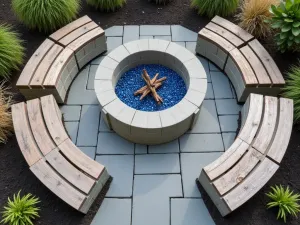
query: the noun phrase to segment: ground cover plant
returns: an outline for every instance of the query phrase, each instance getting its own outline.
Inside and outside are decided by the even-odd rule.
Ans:
[[[3,83],[1,84],[0,85],[0,144],[2,143],[6,143],[8,139],[8,137],[12,134],[13,130],[12,119],[11,115],[10,108],[12,101],[12,97],[10,93],[8,93],[7,88],[4,87],[4,83]]]
[[[4,207],[3,218],[2,223],[12,225],[33,225],[33,222],[32,222],[35,218],[39,217],[38,211],[41,210],[36,206],[39,202],[39,199],[31,194],[30,193],[21,197],[20,194],[20,190],[17,195],[13,194],[13,200],[8,199],[8,201],[7,206]]]
[[[270,11],[272,14],[271,20],[265,21],[271,23],[271,27],[277,30],[277,34],[275,36],[276,43],[278,47],[281,52],[285,52],[287,50],[299,50],[300,42],[300,0],[287,0],[281,2],[279,6],[272,5]]]
[[[119,8],[121,8],[125,3],[126,5],[126,0],[87,0],[87,3],[92,6],[93,6],[97,9],[104,11],[114,11]]]
[[[283,219],[285,223],[287,215],[297,216],[298,215],[296,214],[300,212],[300,206],[298,203],[300,195],[298,194],[294,194],[294,192],[290,190],[290,188],[289,187],[283,188],[280,184],[280,186],[275,185],[274,187],[271,187],[272,191],[266,194],[271,200],[267,205],[268,208],[277,207],[278,207],[278,210],[277,219]]]
[[[233,14],[237,9],[239,2],[239,0],[192,0],[191,5],[193,8],[197,9],[199,15],[205,15],[211,18],[215,16],[215,15],[224,16],[228,16]]]
[[[13,10],[18,18],[22,22],[31,29],[36,29],[43,32],[48,32],[53,31],[59,28],[73,20],[77,15],[78,11],[80,7],[80,3],[79,0],[42,0],[44,1],[38,0],[12,0],[12,6]]]
[[[270,35],[271,35],[272,31],[271,26],[264,21],[266,20],[270,20],[272,16],[270,9],[271,5],[278,5],[280,0],[246,0],[241,4],[240,10],[241,8],[241,12],[237,15],[237,17],[240,22],[239,21],[239,26],[256,37],[259,38],[264,38]]]
[[[8,79],[10,75],[9,75],[12,69],[18,69],[18,67],[23,61],[24,53],[24,49],[22,45],[22,41],[20,40],[19,35],[17,32],[13,31],[12,27],[8,25],[3,24],[1,25],[0,26],[0,78],[3,78]]]

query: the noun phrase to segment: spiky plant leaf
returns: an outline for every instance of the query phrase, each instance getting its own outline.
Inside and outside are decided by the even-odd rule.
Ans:
[[[18,18],[27,26],[31,29],[36,29],[43,32],[50,32],[55,30],[65,25],[73,20],[76,16],[80,7],[80,0],[12,0],[12,6],[13,10]]]
[[[122,7],[126,2],[126,0],[87,0],[87,3],[92,6],[93,6],[97,9],[101,10],[102,11],[115,11],[117,9]]]

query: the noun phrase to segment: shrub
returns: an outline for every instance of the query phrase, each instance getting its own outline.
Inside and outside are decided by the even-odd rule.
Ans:
[[[4,207],[3,218],[2,223],[13,225],[33,225],[32,220],[39,216],[38,214],[39,208],[35,205],[39,203],[39,199],[33,196],[31,195],[33,194],[28,194],[20,198],[20,190],[16,196],[14,193],[13,200],[12,202],[9,197],[8,200],[7,206]]]
[[[287,98],[293,99],[294,103],[294,120],[297,121],[300,119],[300,65],[296,66],[292,66],[288,72],[287,73],[288,78],[286,81],[286,85],[283,89],[283,96]]]
[[[236,10],[238,6],[239,2],[239,0],[192,0],[191,5],[193,7],[197,9],[199,15],[206,15],[211,18],[215,16],[215,15],[224,16],[228,16],[234,13]]]
[[[149,0],[147,1],[155,2],[157,4],[164,4],[164,5],[172,1],[173,0]]]
[[[87,0],[87,3],[92,6],[93,6],[97,9],[101,10],[102,11],[115,11],[117,9],[122,7],[126,2],[126,0]]]
[[[19,34],[14,31],[13,30],[11,26],[2,24],[1,26],[0,24],[0,77],[7,79],[9,76],[9,72],[13,69],[18,69],[18,66],[23,63],[24,51],[24,49],[22,45],[22,41],[19,38]]]
[[[271,19],[272,15],[269,10],[272,4],[273,5],[277,5],[279,4],[279,0],[246,0],[242,3],[241,7],[241,11],[237,16],[240,22],[239,25],[241,27],[245,30],[253,35],[258,38],[263,38],[269,36],[272,32],[272,30],[269,24],[265,23],[265,20],[270,19]]]
[[[0,143],[6,143],[7,140],[10,135],[12,134],[13,130],[12,118],[11,116],[10,107],[12,103],[12,96],[11,94],[7,92],[7,88],[4,87],[4,83],[0,84]]]
[[[39,31],[48,32],[53,31],[72,21],[72,19],[76,18],[77,13],[80,7],[79,0],[12,0],[12,7],[15,13],[20,20],[27,26],[31,29],[38,29]]]
[[[280,52],[285,52],[287,50],[299,50],[300,36],[300,0],[287,0],[281,2],[279,6],[272,5],[270,11],[272,14],[272,19],[265,22],[271,22],[271,27],[278,31],[275,37],[276,43],[279,48]]]
[[[294,194],[294,192],[290,190],[288,186],[284,189],[281,185],[279,186],[275,185],[275,187],[271,187],[272,191],[266,194],[271,200],[267,205],[269,207],[267,208],[278,207],[279,211],[278,209],[277,219],[281,218],[282,219],[286,222],[286,218],[287,214],[289,214],[293,216],[297,216],[297,213],[300,212],[300,206],[298,203],[300,195],[298,194]]]

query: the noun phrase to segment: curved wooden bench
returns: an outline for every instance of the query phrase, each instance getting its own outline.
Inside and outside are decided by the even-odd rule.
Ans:
[[[267,94],[266,95],[276,96],[280,93],[281,89],[285,84],[283,77],[277,66],[272,58],[262,45],[251,35],[236,25],[216,15],[209,24],[199,32],[196,50],[197,53],[207,58],[217,65],[222,70],[227,74],[235,89],[238,101],[243,102],[246,100],[250,93]]]
[[[250,94],[242,110],[242,127],[237,137],[231,146],[221,157],[202,169],[201,173],[198,180],[204,188],[222,215],[225,216],[243,204],[262,188],[276,172],[288,146],[293,124],[293,101],[289,99],[266,96],[255,94]]]
[[[86,213],[110,177],[105,167],[101,165],[87,156],[73,144],[64,128],[61,118],[61,113],[52,94],[41,98],[27,101],[27,104],[23,102],[18,104],[12,105],[12,114],[15,131],[19,146],[31,170],[41,182],[60,198],[73,207],[81,212]]]
[[[17,87],[27,100],[32,99],[51,94],[53,95],[58,103],[63,103],[65,100],[67,92],[71,83],[81,68],[94,58],[107,50],[105,35],[104,31],[94,22],[87,16],[84,16],[76,20],[55,32],[41,44],[29,60],[23,70],[17,82]]]

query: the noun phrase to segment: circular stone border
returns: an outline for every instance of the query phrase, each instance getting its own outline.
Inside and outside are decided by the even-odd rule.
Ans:
[[[96,94],[102,110],[101,116],[108,127],[124,138],[132,142],[141,144],[154,145],[169,142],[181,136],[188,130],[192,128],[198,118],[201,106],[207,90],[207,77],[205,69],[198,58],[187,49],[173,42],[157,39],[143,39],[127,43],[116,48],[103,58],[96,72],[94,84]],[[181,101],[172,107],[161,111],[149,112],[134,109],[128,106],[119,99],[115,93],[115,86],[120,76],[130,69],[135,67],[141,64],[161,64],[177,72],[185,81],[187,88],[187,93]]]

